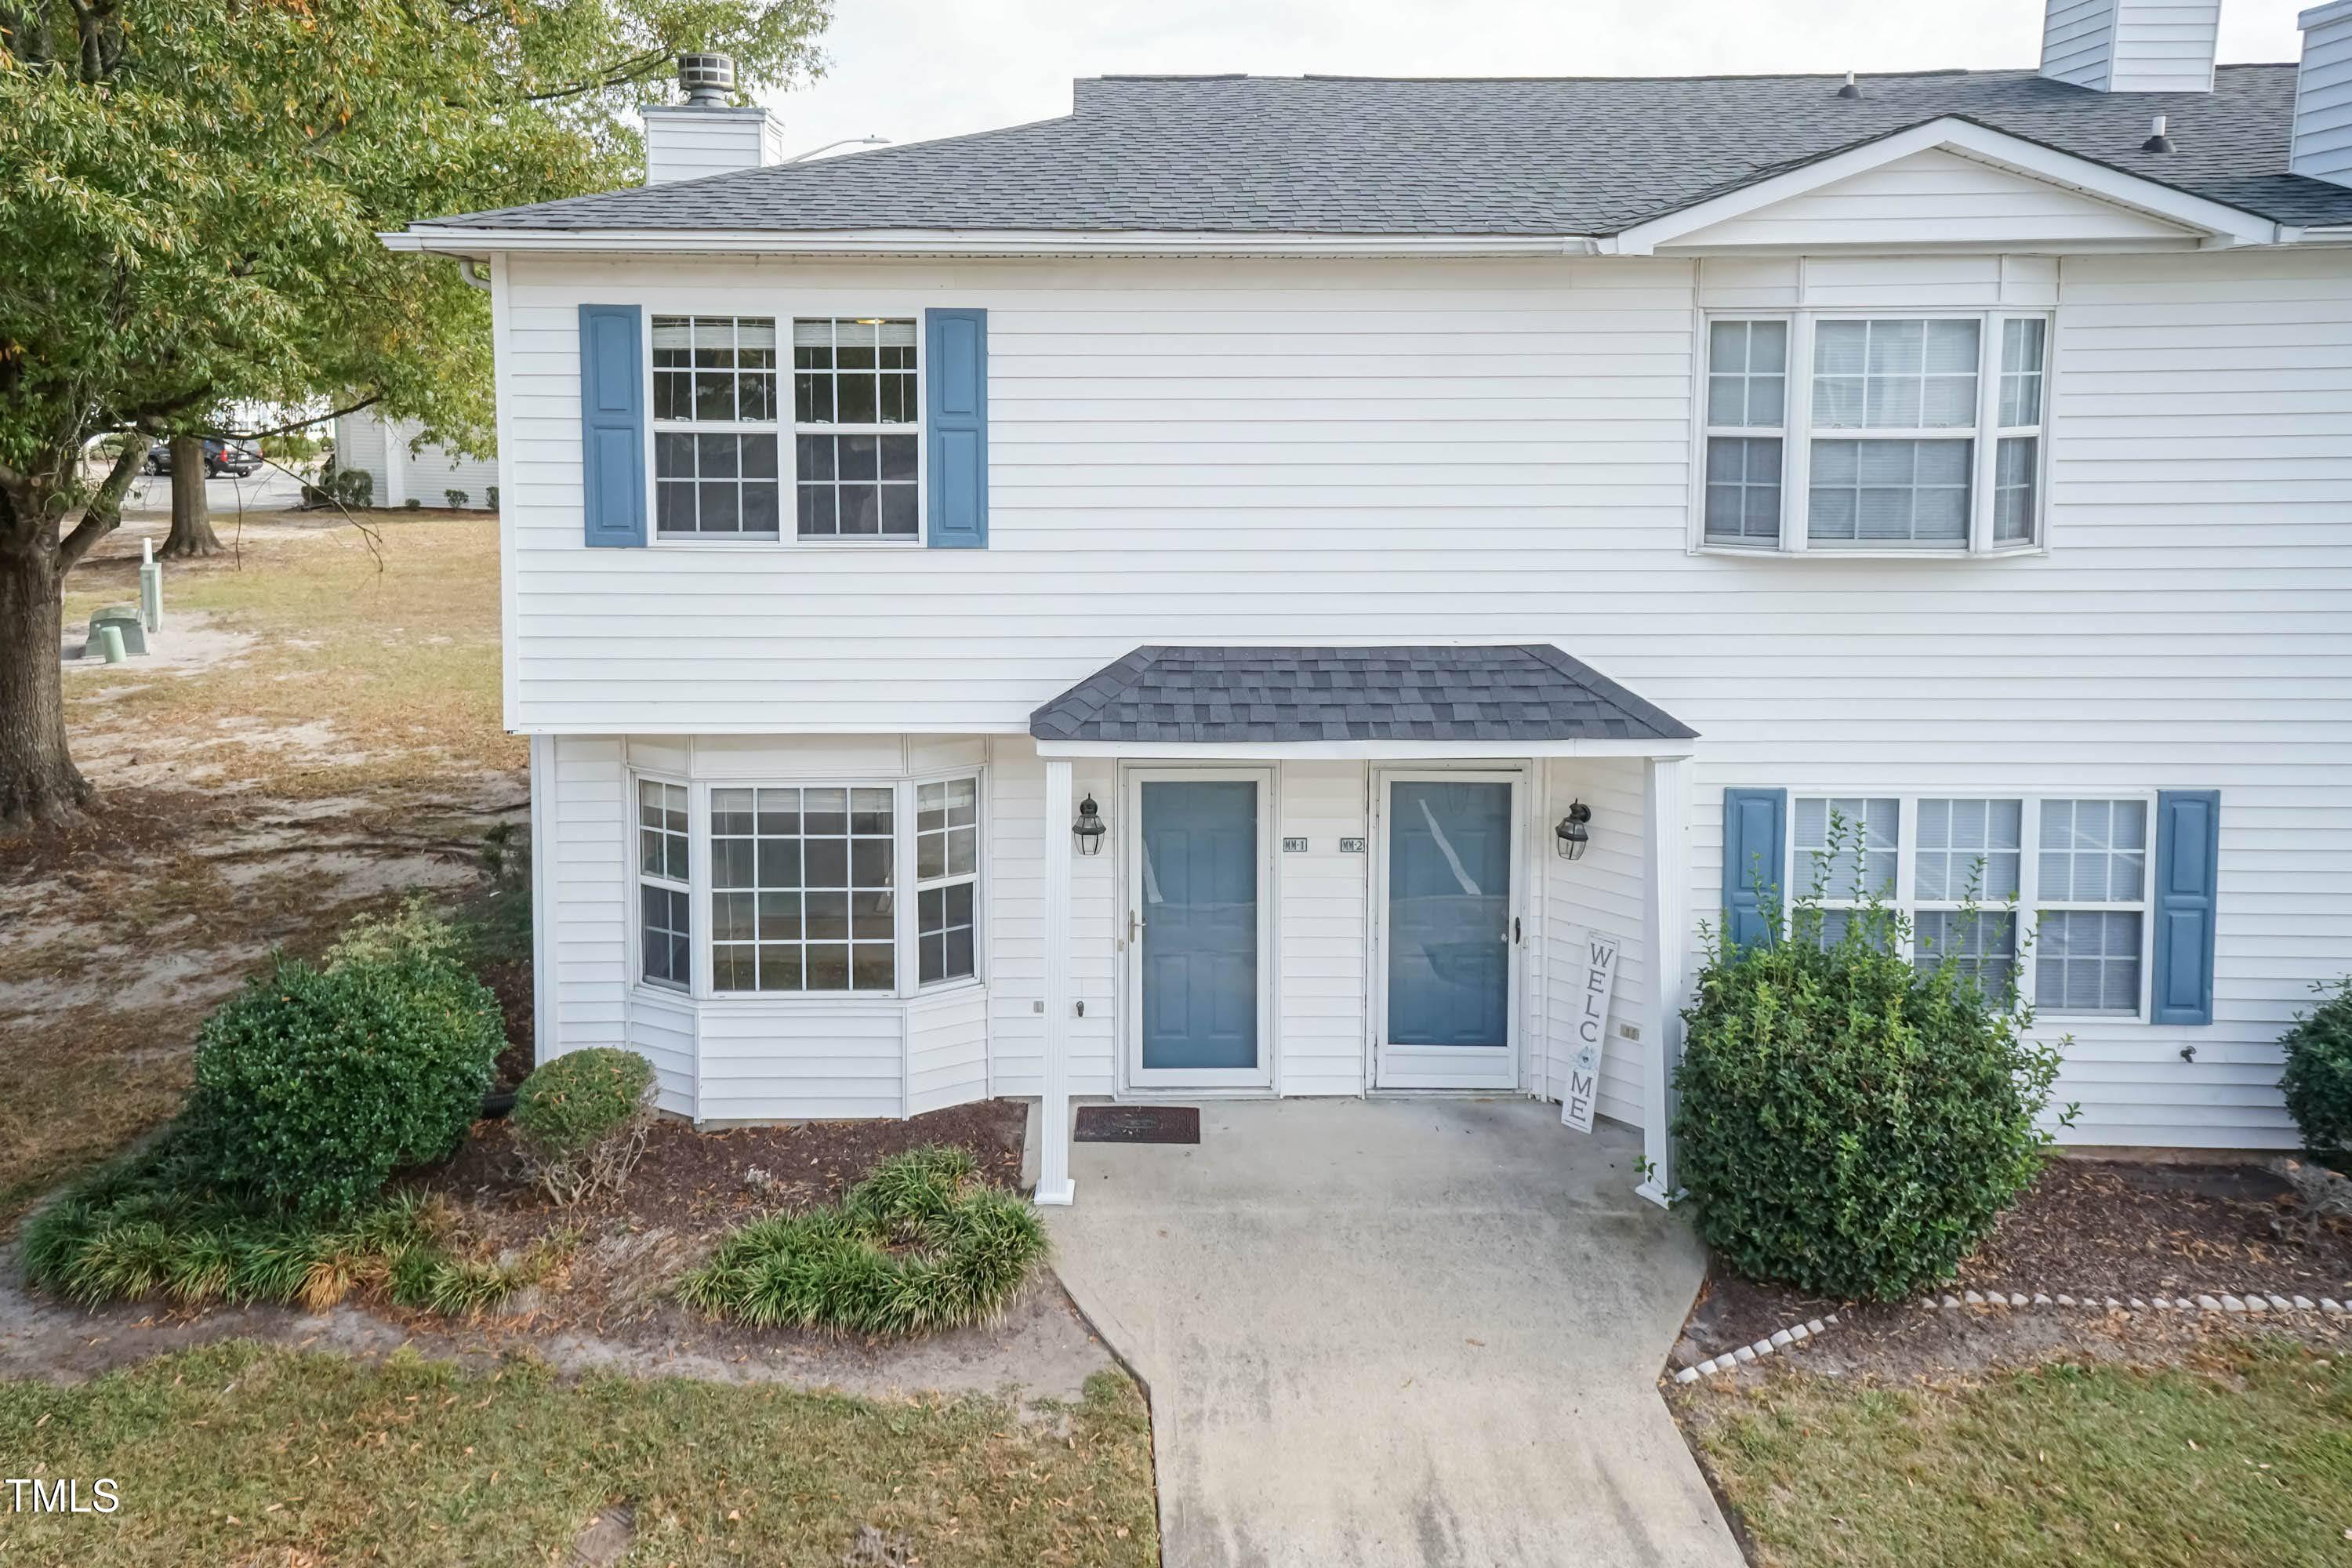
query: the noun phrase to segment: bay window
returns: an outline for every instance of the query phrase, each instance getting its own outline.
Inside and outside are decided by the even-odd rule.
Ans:
[[[1923,969],[1948,963],[1994,997],[2015,986],[2044,1016],[2143,1016],[2150,809],[2148,798],[1794,794],[1790,800],[1790,861],[1783,884],[1794,897],[1817,889],[1823,915],[1819,941],[1833,944],[1873,900],[1907,917],[1907,955]]]
[[[711,997],[904,996],[928,985],[977,978],[982,865],[980,777],[970,773],[927,782],[683,784],[647,778],[638,779],[641,979]],[[707,954],[704,979],[697,983],[695,960]],[[696,834],[704,840],[699,862],[691,850]]]
[[[1721,318],[1707,322],[1699,539],[1704,545],[1785,552],[1968,553],[2034,547],[2040,541],[2048,321],[2044,316],[1977,312],[1907,316],[1801,312],[1787,316]]]

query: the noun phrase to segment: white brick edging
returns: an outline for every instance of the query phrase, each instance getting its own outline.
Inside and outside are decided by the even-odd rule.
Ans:
[[[2199,1311],[2231,1315],[2315,1312],[2336,1318],[2352,1317],[2352,1307],[2331,1297],[2315,1301],[2306,1297],[2252,1291],[2238,1294],[2131,1298],[2127,1301],[2113,1297],[2033,1294],[2031,1298],[2020,1294],[1995,1292],[1982,1295],[1970,1289],[1958,1298],[1949,1293],[1922,1298],[1913,1305],[1928,1310],[1954,1310],[1964,1306],[2018,1307],[2032,1305],[2143,1311],[2147,1310]]]
[[[1705,1376],[1737,1366],[1750,1363],[1779,1350],[1822,1334],[1840,1321],[1835,1313],[1787,1326],[1759,1341],[1677,1371],[1674,1380],[1678,1384],[1691,1384]]]
[[[2210,1312],[2226,1316],[2295,1312],[2318,1313],[2336,1319],[2352,1318],[2352,1306],[2333,1298],[2312,1299],[2249,1290],[2242,1296],[2232,1294],[2119,1299],[2110,1296],[2001,1292],[1980,1293],[1972,1289],[1957,1296],[1950,1293],[1926,1297],[1913,1304],[1923,1309],[1944,1310],[1972,1307],[2016,1308],[2050,1307],[2141,1311],[2149,1310]],[[1778,1330],[1765,1338],[1675,1372],[1674,1381],[1681,1385],[1755,1361],[1823,1332],[1840,1321],[1834,1313]]]

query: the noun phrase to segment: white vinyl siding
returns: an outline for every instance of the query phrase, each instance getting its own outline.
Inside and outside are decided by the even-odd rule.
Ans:
[[[1853,255],[1468,262],[1150,261],[747,265],[667,257],[639,278],[602,263],[510,258],[508,306],[511,727],[536,733],[730,736],[987,736],[1011,758],[990,773],[989,1009],[996,1089],[1034,1093],[1041,839],[1030,711],[1145,643],[1555,642],[1697,730],[1690,902],[1695,921],[1719,902],[1720,789],[1785,779],[1853,793],[2114,797],[2158,787],[2223,791],[2214,1022],[2205,1028],[2074,1017],[2061,1098],[2083,1102],[2079,1143],[2293,1146],[2278,1096],[2278,1035],[2352,948],[2352,832],[2340,782],[2352,762],[2352,251]],[[582,547],[577,305],[620,300],[662,311],[904,316],[939,300],[990,310],[991,540],[985,552],[589,550]],[[1963,310],[2049,317],[2043,554],[1971,563],[1697,553],[1704,321],[1803,309],[1916,315]],[[1074,1091],[1110,1093],[1117,908],[1106,855],[1074,864]],[[567,966],[563,1026],[617,1002],[626,924],[617,775],[606,868],[571,866],[609,898],[612,971]],[[1078,788],[1115,801],[1115,770],[1080,763]],[[1586,863],[1611,850],[1605,810]]]

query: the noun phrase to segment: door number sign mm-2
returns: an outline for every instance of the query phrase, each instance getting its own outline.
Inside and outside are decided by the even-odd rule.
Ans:
[[[1575,1047],[1562,1100],[1562,1124],[1590,1133],[1593,1125],[1602,1042],[1618,968],[1619,942],[1615,937],[1590,930],[1584,933],[1582,972],[1574,1031]]]

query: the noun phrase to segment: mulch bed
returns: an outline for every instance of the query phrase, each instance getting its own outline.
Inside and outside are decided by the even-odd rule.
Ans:
[[[2063,1159],[2054,1162],[1960,1269],[1951,1289],[2121,1299],[2263,1291],[2352,1301],[2352,1228],[2328,1224],[2307,1244],[2281,1238],[2272,1222],[2291,1210],[2287,1185],[2273,1170],[2252,1164],[2163,1164]],[[2203,1314],[2135,1313],[2117,1321],[2097,1312],[2053,1308],[1927,1311],[1915,1305],[1853,1305],[1737,1278],[1718,1268],[1710,1277],[1672,1358],[1677,1367],[1725,1352],[1793,1323],[1838,1314],[1837,1330],[1794,1358],[1822,1370],[1917,1373],[2088,1349],[2147,1333],[2186,1342],[2210,1331],[2238,1331],[2247,1321],[2212,1322]],[[2343,1329],[2304,1314],[2290,1325],[2298,1332],[2336,1339]]]
[[[892,1154],[930,1143],[961,1146],[979,1157],[982,1180],[1012,1191],[1019,1183],[1026,1106],[995,1099],[901,1120],[831,1121],[698,1131],[684,1121],[664,1117],[653,1127],[646,1150],[624,1192],[561,1208],[522,1178],[505,1121],[484,1121],[449,1163],[409,1178],[414,1185],[443,1194],[456,1206],[467,1238],[491,1253],[511,1253],[559,1230],[576,1229],[583,1234],[565,1275],[534,1296],[530,1313],[543,1326],[569,1321],[610,1322],[667,1314],[669,1285],[730,1229],[754,1219],[835,1202],[877,1163]]]

